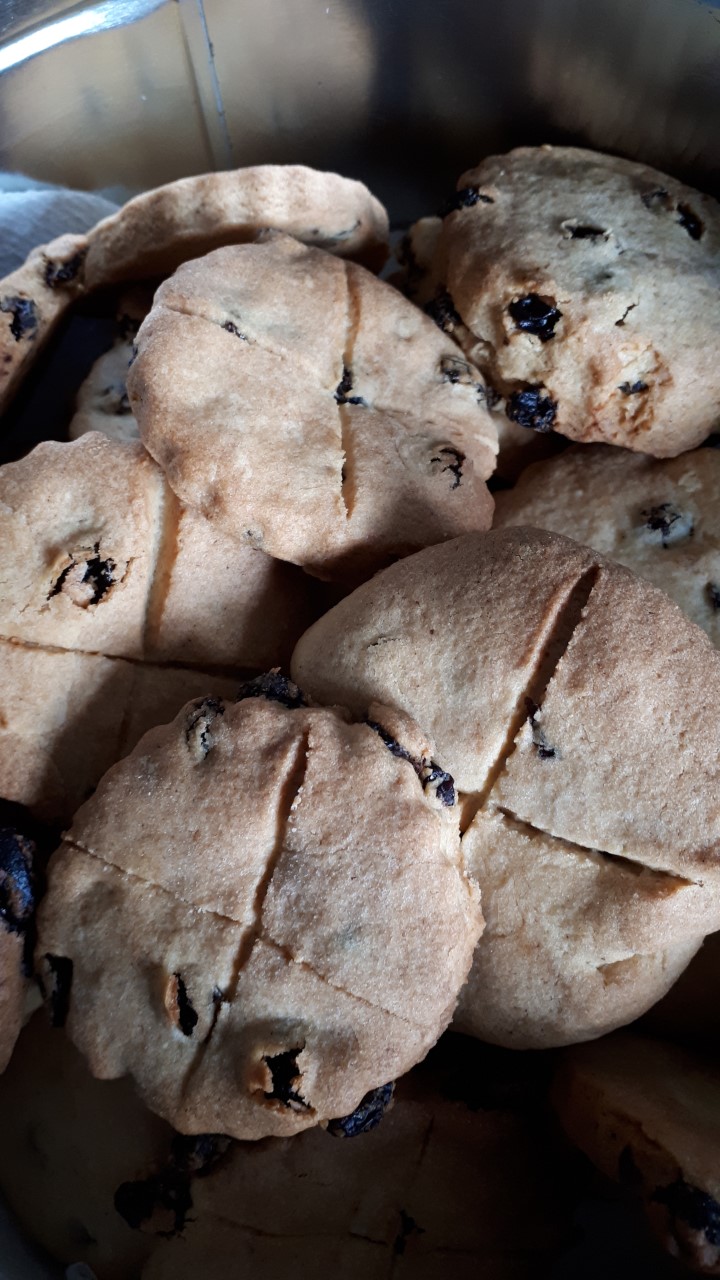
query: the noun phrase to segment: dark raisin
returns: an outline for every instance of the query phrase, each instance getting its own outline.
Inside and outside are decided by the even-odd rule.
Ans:
[[[272,1089],[264,1095],[266,1099],[276,1101],[294,1110],[309,1110],[309,1105],[297,1090],[293,1088],[294,1083],[300,1078],[297,1063],[297,1057],[304,1046],[300,1046],[272,1056],[267,1056],[263,1059],[269,1068],[272,1079]]]
[[[0,832],[0,921],[8,931],[21,934],[26,931],[35,909],[35,891],[32,864],[34,844],[13,828],[1,827]]]
[[[22,338],[32,335],[38,327],[37,311],[35,305],[31,300],[15,296],[0,300],[0,311],[11,314],[12,318],[10,331],[15,340],[19,342]]]
[[[205,698],[195,705],[189,715],[186,726],[185,735],[187,745],[196,752],[200,759],[206,758],[210,751],[213,744],[211,733],[211,727],[216,718],[224,715],[225,707],[223,700],[216,698]]]
[[[420,776],[424,789],[433,791],[444,807],[452,807],[456,801],[456,794],[454,780],[450,774],[441,769],[437,765],[431,764],[422,771]]]
[[[643,1182],[643,1176],[636,1163],[630,1146],[626,1145],[620,1153],[618,1160],[618,1179],[624,1185],[631,1188],[639,1188]]]
[[[248,341],[247,335],[240,331],[236,325],[231,321],[227,321],[223,323],[222,328],[226,331],[246,342]]]
[[[644,205],[649,209],[656,209],[660,208],[669,210],[672,206],[669,193],[666,189],[661,188],[657,188],[641,194],[641,198]]]
[[[379,1124],[391,1102],[394,1091],[394,1081],[369,1091],[352,1114],[329,1122],[326,1129],[333,1137],[354,1137],[372,1130]]]
[[[123,1183],[117,1189],[114,1196],[114,1207],[130,1228],[139,1229],[158,1215],[162,1215],[160,1222],[168,1214],[169,1224],[168,1229],[155,1231],[157,1235],[167,1238],[183,1231],[189,1212],[193,1207],[188,1175],[167,1169],[145,1179]]]
[[[58,288],[76,279],[85,260],[86,250],[83,250],[64,263],[47,262],[45,273],[45,283],[51,288]]]
[[[170,1162],[177,1170],[189,1176],[203,1176],[211,1172],[231,1147],[233,1139],[225,1135],[211,1133],[190,1136],[175,1134],[172,1140]]]
[[[180,973],[173,974],[175,980],[176,990],[177,1017],[179,1028],[186,1037],[191,1036],[198,1021],[198,1014],[192,1005],[188,994],[186,985]]]
[[[690,237],[698,242],[704,231],[704,225],[700,219],[688,205],[680,203],[677,207],[678,217],[677,221],[687,232]]]
[[[440,359],[440,372],[443,380],[452,384],[475,385],[475,379],[470,365],[461,356],[445,355]]]
[[[444,217],[459,209],[470,208],[480,204],[489,204],[494,203],[494,199],[485,193],[480,191],[478,187],[468,186],[455,192],[440,209],[438,216]]]
[[[111,558],[101,559],[99,553],[99,542],[94,545],[94,555],[87,560],[82,582],[92,584],[93,594],[90,604],[96,604],[101,601],[115,583],[114,572],[116,565]]]
[[[408,1240],[411,1235],[418,1235],[424,1233],[424,1229],[420,1227],[414,1219],[402,1209],[400,1211],[400,1227],[393,1244],[393,1253],[401,1257],[404,1254]]]
[[[68,1015],[73,974],[73,961],[69,958],[47,953],[44,958],[50,977],[51,986],[49,992],[44,992],[49,1005],[51,1026],[55,1028],[64,1027]]]
[[[450,472],[453,476],[453,482],[450,489],[457,489],[461,482],[463,465],[467,456],[454,446],[446,446],[440,448],[437,455],[431,458],[431,464],[439,464],[442,472]]]
[[[566,237],[572,239],[589,239],[594,240],[601,239],[607,239],[610,231],[592,224],[583,224],[573,219],[569,219],[561,223],[561,228]]]
[[[537,724],[536,719],[539,708],[530,698],[525,699],[528,715],[528,722],[530,726],[533,744],[540,759],[553,759],[558,757],[558,750],[549,744],[542,728]]]
[[[385,745],[394,756],[411,762],[418,773],[421,764],[413,758],[409,751],[398,742],[377,722],[367,721],[368,727],[378,734]]]
[[[510,303],[508,309],[510,316],[515,322],[517,329],[539,337],[542,342],[547,342],[555,336],[555,327],[562,316],[562,312],[553,305],[536,294],[531,293]]]
[[[708,1243],[713,1246],[720,1246],[720,1203],[704,1191],[685,1182],[680,1176],[675,1182],[667,1186],[657,1188],[652,1197],[653,1201],[667,1206],[672,1218],[688,1225],[692,1230],[702,1231]]]
[[[269,701],[275,701],[290,709],[296,709],[307,705],[304,696],[296,684],[281,674],[277,668],[267,673],[259,676],[241,685],[236,698],[237,702],[250,698],[264,698]]]
[[[547,395],[543,386],[538,384],[512,393],[506,402],[506,416],[523,427],[543,433],[549,432],[553,426],[557,411],[557,402]]]
[[[334,394],[334,398],[338,404],[366,405],[364,398],[360,396],[351,396],[347,394],[353,387],[352,372],[345,366],[343,366],[343,372],[341,380]]]
[[[445,332],[450,332],[456,327],[462,324],[462,319],[454,307],[453,301],[447,290],[441,289],[432,300],[425,305],[425,313]]]
[[[706,592],[709,603],[714,611],[720,611],[720,585],[713,582],[708,582],[706,588]]]
[[[685,515],[670,503],[662,503],[655,507],[643,510],[640,514],[644,522],[644,529],[654,535],[658,535],[657,539],[664,548],[692,535],[694,530],[692,517]]]
[[[632,383],[626,382],[619,384],[618,389],[625,395],[627,396],[644,392],[648,390],[648,384],[641,380],[638,380]]]

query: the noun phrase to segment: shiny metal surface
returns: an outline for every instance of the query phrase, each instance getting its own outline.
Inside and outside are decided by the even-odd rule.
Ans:
[[[720,192],[720,6],[714,0],[474,0],[169,0],[131,25],[61,43],[0,75],[0,166],[88,188],[118,186],[134,191],[185,173],[263,161],[303,161],[365,178],[386,199],[399,222],[435,207],[461,170],[490,151],[542,140],[584,143],[644,159]],[[37,31],[39,2],[0,3],[0,56],[28,30]],[[53,21],[101,12],[120,22],[158,0],[115,0],[69,6],[55,2],[45,6]]]

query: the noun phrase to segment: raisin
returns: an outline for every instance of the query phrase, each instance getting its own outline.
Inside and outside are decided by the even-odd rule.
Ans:
[[[35,906],[35,892],[32,862],[34,844],[12,828],[0,827],[0,921],[9,932],[21,934],[25,932],[33,915]]]
[[[641,198],[645,207],[651,210],[659,208],[670,210],[672,206],[669,193],[666,189],[660,188],[655,189],[642,193]]]
[[[82,250],[69,260],[63,263],[48,261],[46,267],[44,276],[46,285],[54,289],[71,282],[76,279],[85,260],[86,250]]]
[[[555,327],[563,313],[550,302],[546,301],[537,294],[531,293],[510,303],[508,309],[510,316],[514,321],[518,330],[529,333],[540,338],[541,342],[547,342],[555,336]]]
[[[112,558],[101,559],[99,553],[99,542],[94,545],[94,555],[87,560],[82,582],[92,584],[93,595],[89,603],[96,604],[102,600],[106,594],[115,583],[113,575],[116,566]]]
[[[421,764],[412,757],[409,751],[398,742],[377,722],[367,721],[368,727],[378,734],[391,753],[398,758],[411,762],[418,773]]]
[[[657,540],[665,547],[692,535],[694,531],[692,517],[685,515],[670,503],[662,503],[655,507],[643,510],[640,514],[644,522],[644,529],[653,534],[659,535]]]
[[[720,611],[720,585],[713,582],[708,582],[706,588],[707,597],[712,609],[715,611]]]
[[[506,404],[506,416],[523,427],[547,434],[552,428],[557,412],[557,402],[545,393],[545,389],[540,383],[512,393]]]
[[[424,1233],[424,1229],[420,1227],[414,1219],[402,1209],[400,1211],[400,1227],[393,1244],[393,1253],[401,1257],[405,1252],[407,1242],[410,1236]]]
[[[463,465],[467,456],[454,446],[445,446],[439,449],[438,455],[431,458],[431,464],[440,464],[441,472],[450,472],[453,476],[452,490],[457,489],[461,482]]]
[[[343,372],[341,380],[334,394],[335,401],[340,405],[346,404],[366,406],[366,402],[362,396],[349,396],[347,393],[352,389],[353,383],[351,371],[345,366],[343,366]]]
[[[588,239],[595,240],[608,238],[610,234],[608,230],[592,224],[583,224],[574,219],[568,219],[561,223],[561,229],[567,239]]]
[[[394,1093],[394,1081],[368,1092],[353,1113],[347,1116],[329,1121],[326,1129],[334,1137],[352,1137],[371,1131],[379,1124],[390,1104]]]
[[[156,1230],[157,1235],[168,1238],[183,1231],[192,1202],[188,1176],[170,1169],[166,1169],[145,1179],[123,1183],[117,1189],[114,1196],[114,1207],[131,1229],[139,1229],[158,1214],[167,1214],[171,1225],[165,1230]]]
[[[247,335],[240,331],[236,325],[231,321],[229,320],[223,323],[222,328],[226,331],[236,336],[247,343],[248,340]]]
[[[263,1059],[269,1068],[272,1079],[272,1090],[264,1095],[267,1100],[277,1101],[295,1111],[309,1110],[309,1105],[302,1097],[299,1092],[292,1087],[299,1078],[299,1073],[297,1065],[297,1056],[304,1046],[297,1047]]]
[[[664,1187],[657,1188],[652,1197],[653,1201],[667,1206],[673,1219],[687,1224],[692,1230],[702,1231],[708,1243],[714,1246],[720,1246],[720,1203],[704,1191],[685,1182],[681,1176],[675,1182]]]
[[[177,1170],[189,1176],[204,1176],[210,1172],[225,1155],[233,1143],[233,1139],[225,1135],[209,1133],[189,1136],[176,1133],[172,1139],[170,1162]]]
[[[305,698],[295,683],[281,674],[278,669],[274,669],[267,673],[259,676],[241,685],[236,698],[237,702],[250,698],[264,698],[269,701],[275,701],[290,709],[296,709],[307,705]]]
[[[678,218],[677,221],[687,232],[690,237],[694,240],[699,241],[704,231],[704,225],[700,219],[687,204],[680,203],[677,207]]]
[[[533,744],[540,759],[553,759],[559,756],[558,750],[549,744],[543,729],[536,723],[536,716],[539,709],[531,699],[526,698],[526,705],[528,712],[528,722],[530,726]]]
[[[424,789],[431,789],[445,807],[452,807],[456,798],[454,780],[451,775],[440,769],[434,762],[416,758],[377,722],[367,720],[368,727],[378,734],[383,742],[393,755],[410,763],[417,775]]]
[[[648,390],[648,384],[641,380],[638,380],[632,383],[626,382],[619,384],[618,389],[626,396],[632,395],[644,392]]]
[[[186,1037],[192,1036],[194,1029],[198,1022],[198,1014],[192,1005],[188,994],[186,985],[180,973],[174,973],[171,988],[174,1006],[173,1012],[176,1017],[179,1028]]]
[[[211,727],[216,718],[224,715],[225,707],[222,699],[214,698],[205,698],[195,705],[188,718],[185,734],[186,744],[202,759],[206,758],[214,744],[211,735]]]
[[[440,372],[443,380],[452,384],[475,385],[475,381],[471,367],[462,357],[444,355],[440,361]]]
[[[68,1015],[73,974],[73,963],[72,959],[47,953],[44,958],[50,974],[51,983],[50,992],[45,994],[49,1004],[51,1026],[56,1029],[64,1026]]]
[[[0,300],[0,311],[12,314],[10,332],[16,341],[33,334],[38,326],[37,310],[32,300],[15,296]]]
[[[438,217],[444,217],[457,210],[474,207],[479,204],[489,204],[494,203],[494,199],[485,193],[480,191],[478,187],[468,186],[455,192],[439,210]]]
[[[457,326],[462,325],[462,319],[454,307],[453,301],[448,291],[443,289],[437,292],[436,296],[425,305],[425,313],[445,332],[451,332]]]

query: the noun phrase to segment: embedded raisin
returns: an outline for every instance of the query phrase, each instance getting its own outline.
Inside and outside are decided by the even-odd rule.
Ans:
[[[677,207],[678,217],[677,221],[687,232],[690,237],[696,241],[700,240],[704,230],[704,225],[700,219],[687,204],[680,203]]]
[[[36,307],[32,300],[14,296],[0,300],[0,311],[11,314],[12,318],[10,326],[10,331],[15,340],[19,342],[22,338],[32,335],[38,327],[38,320]]]
[[[512,393],[506,402],[506,416],[523,427],[547,434],[552,428],[557,412],[557,402],[545,393],[545,389],[540,383]]]
[[[692,517],[685,515],[670,503],[662,503],[657,506],[644,510],[640,513],[644,523],[643,529],[653,535],[657,535],[657,539],[664,548],[692,535],[694,530]]]
[[[660,188],[656,188],[652,190],[642,193],[641,198],[644,205],[650,210],[660,208],[669,210],[672,206],[669,193],[666,189]]]
[[[173,988],[177,1018],[177,1024],[182,1033],[187,1037],[191,1036],[198,1021],[198,1014],[192,1005],[188,994],[186,985],[180,973],[173,973]]]
[[[668,1208],[672,1218],[686,1224],[693,1230],[703,1232],[708,1243],[714,1246],[720,1246],[720,1203],[704,1191],[687,1183],[681,1176],[675,1182],[664,1187],[658,1187],[652,1197],[653,1201],[664,1205]]]
[[[546,301],[536,294],[531,293],[510,303],[508,309],[510,316],[514,321],[518,330],[529,333],[540,338],[543,343],[548,341],[555,336],[555,327],[563,313],[550,302]]]
[[[94,545],[94,555],[87,560],[82,582],[91,584],[93,593],[90,603],[95,604],[101,601],[106,594],[115,583],[113,575],[116,567],[115,563],[111,558],[101,559],[99,553],[99,542]]]
[[[457,489],[461,482],[463,465],[467,456],[454,446],[445,446],[440,448],[437,455],[431,458],[431,464],[439,464],[442,472],[450,472],[453,476],[453,482],[450,489]]]
[[[425,313],[445,332],[450,332],[457,326],[462,325],[462,320],[455,308],[450,294],[445,289],[441,289],[432,300],[425,305]]]
[[[211,727],[216,718],[224,715],[225,707],[222,699],[214,698],[206,698],[195,705],[189,716],[185,732],[185,737],[187,745],[196,752],[200,759],[206,758],[213,744],[211,733]]]
[[[455,192],[440,209],[438,216],[444,217],[457,210],[474,207],[478,204],[489,204],[494,203],[494,199],[485,193],[480,191],[478,187],[468,186]]]
[[[372,1090],[366,1094],[354,1112],[347,1116],[329,1121],[326,1129],[333,1137],[353,1137],[370,1131],[379,1124],[391,1102],[395,1088],[394,1081]]]
[[[224,1156],[232,1145],[234,1139],[222,1134],[207,1133],[196,1135],[175,1134],[172,1140],[170,1162],[178,1170],[190,1176],[204,1176],[210,1172]]]
[[[51,288],[58,288],[76,279],[85,260],[86,250],[83,250],[64,263],[59,263],[48,261],[45,270],[45,283]]]
[[[32,861],[34,844],[12,828],[2,827],[0,831],[0,921],[9,932],[23,934],[27,929],[35,908],[35,894]]]
[[[346,366],[343,366],[343,372],[341,380],[334,394],[334,398],[338,404],[366,405],[366,401],[360,396],[351,396],[347,394],[352,388],[353,384],[352,373]]]
[[[566,238],[575,239],[589,239],[594,240],[601,239],[607,239],[610,234],[608,230],[591,224],[583,224],[573,219],[568,219],[561,223],[561,228]]]
[[[297,1064],[297,1056],[302,1051],[303,1045],[274,1055],[264,1057],[264,1061],[268,1067],[272,1080],[272,1090],[263,1094],[267,1100],[277,1101],[295,1111],[308,1110],[309,1105],[297,1090],[292,1087],[300,1076]]]
[[[248,341],[247,336],[242,332],[238,328],[233,322],[229,320],[223,323],[222,328],[226,331],[246,342]]]
[[[648,384],[641,380],[638,380],[632,383],[626,382],[619,384],[618,389],[625,395],[627,396],[644,392],[648,390]]]
[[[296,709],[307,705],[304,696],[295,683],[275,669],[265,674],[259,676],[241,685],[236,697],[237,702],[250,698],[264,698],[269,701],[275,701],[290,709]]]

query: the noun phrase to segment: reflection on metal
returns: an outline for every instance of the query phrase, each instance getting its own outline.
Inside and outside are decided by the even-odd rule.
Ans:
[[[233,152],[220,85],[215,64],[215,50],[210,40],[203,0],[179,0],[179,7],[189,58],[215,168],[220,169],[234,167]]]
[[[6,71],[29,59],[69,40],[122,26],[144,16],[160,6],[166,0],[104,0],[104,2],[49,22],[43,23],[0,46],[0,72]]]

